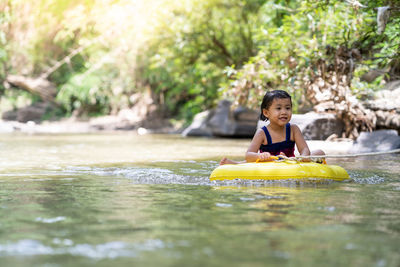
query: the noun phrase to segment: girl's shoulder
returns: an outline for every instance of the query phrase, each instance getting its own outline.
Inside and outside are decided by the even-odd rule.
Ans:
[[[300,129],[298,125],[291,123],[290,122],[290,127],[292,131],[300,131]]]
[[[302,135],[302,133],[298,125],[294,124],[290,124],[291,132],[291,140],[296,140],[296,136],[299,137],[297,136]]]
[[[264,130],[262,126],[261,128],[258,128],[255,134],[256,135],[260,135],[264,134]]]
[[[265,139],[266,137],[263,127],[262,128],[258,128],[255,134],[254,133],[254,137],[261,138]]]

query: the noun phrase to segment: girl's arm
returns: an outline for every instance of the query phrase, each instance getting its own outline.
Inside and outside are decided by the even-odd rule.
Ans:
[[[294,136],[294,140],[296,144],[298,150],[301,156],[308,156],[310,155],[310,151],[308,146],[301,132],[301,131],[297,125],[291,125]]]
[[[258,129],[253,138],[246,153],[245,158],[247,162],[254,162],[258,160],[265,161],[269,159],[271,155],[267,152],[263,153],[258,153],[260,146],[264,141],[265,135],[263,131],[264,130]]]

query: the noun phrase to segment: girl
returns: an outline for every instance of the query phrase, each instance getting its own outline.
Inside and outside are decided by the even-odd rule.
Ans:
[[[260,120],[269,120],[269,125],[257,130],[247,151],[245,157],[246,162],[265,161],[270,161],[271,156],[281,155],[289,157],[294,157],[295,144],[301,156],[306,156],[310,155],[310,151],[306,142],[298,126],[293,124],[291,125],[289,122],[292,116],[292,103],[290,95],[286,92],[282,90],[275,90],[266,93],[261,104],[261,111]],[[229,164],[237,164],[243,162],[238,162],[225,158],[220,161],[220,165]],[[326,155],[322,150],[312,151],[311,155]]]

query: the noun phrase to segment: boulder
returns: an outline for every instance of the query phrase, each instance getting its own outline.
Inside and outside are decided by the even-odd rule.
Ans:
[[[234,131],[234,136],[237,137],[253,137],[257,129],[260,113],[257,111],[242,107],[238,107],[233,111],[233,115],[235,124]]]
[[[208,127],[207,122],[212,115],[213,115],[213,111],[205,111],[195,115],[194,119],[191,125],[185,129],[182,133],[183,136],[208,136],[208,137],[212,136],[212,132],[210,128]]]
[[[5,120],[9,120],[21,122],[35,121],[37,122],[41,120],[43,116],[50,107],[51,109],[51,104],[47,103],[39,102],[33,104],[29,106],[24,107],[14,111],[8,111],[3,113],[2,115],[2,119]]]
[[[399,89],[400,87],[400,80],[396,80],[388,82],[385,86],[385,90],[389,90],[394,91],[392,90]]]
[[[389,83],[386,87],[388,89],[381,90],[376,92],[372,100],[365,101],[364,105],[375,113],[376,117],[376,129],[394,129],[400,132],[400,81],[394,81]]]
[[[239,107],[231,112],[231,102],[224,100],[218,104],[217,108],[210,111],[207,111],[197,114],[192,124],[182,132],[182,136],[210,136],[233,137],[253,137],[256,130],[266,124],[259,120],[259,112],[245,108]],[[299,126],[303,133],[306,140],[324,140],[333,135],[341,137],[344,127],[343,122],[336,118],[334,114],[319,114],[312,112],[304,114],[293,114],[291,122]]]
[[[215,109],[203,112],[196,115],[192,124],[182,132],[182,136],[209,136],[232,137],[252,137],[257,129],[257,124],[259,113],[256,111],[248,109],[243,107],[239,107],[232,111],[231,108],[231,102],[226,100],[221,100]]]
[[[354,143],[351,149],[352,153],[380,152],[383,151],[387,151],[395,149],[400,148],[400,138],[396,130],[380,130],[372,132],[362,132]]]
[[[211,116],[207,122],[206,122],[212,133],[217,136],[232,136],[234,133],[235,125],[233,115],[230,109],[231,105],[231,101],[223,100],[219,102],[217,107],[214,112],[213,116]]]
[[[325,140],[332,135],[341,136],[343,132],[344,128],[344,123],[340,120],[333,114],[325,113],[327,114],[322,114],[311,112],[304,114],[293,114],[292,116],[291,123],[295,124],[299,127],[303,134],[306,140]]]
[[[16,110],[8,110],[10,111],[6,111],[2,113],[2,119],[6,121],[17,121],[18,113]]]
[[[381,90],[376,92],[373,100],[369,100],[364,103],[366,107],[375,111],[383,110],[384,111],[395,111],[400,112],[400,87],[390,90]]]

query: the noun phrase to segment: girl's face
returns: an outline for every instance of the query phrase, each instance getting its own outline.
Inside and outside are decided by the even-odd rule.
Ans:
[[[290,120],[292,116],[292,107],[290,98],[275,98],[272,103],[268,109],[263,109],[263,113],[269,120],[271,124],[274,124],[279,126],[283,126],[287,124]]]

